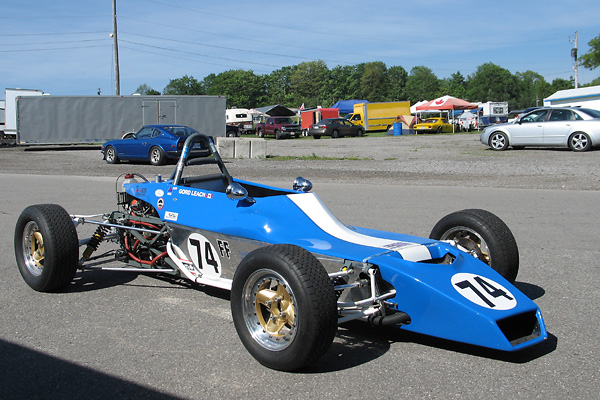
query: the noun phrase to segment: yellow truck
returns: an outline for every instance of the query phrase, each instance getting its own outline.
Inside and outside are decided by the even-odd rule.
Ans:
[[[350,120],[353,124],[362,125],[366,131],[390,130],[397,117],[401,115],[410,116],[410,101],[404,101],[402,102],[391,102],[369,103],[359,103],[354,105],[354,112],[345,116],[346,119]]]

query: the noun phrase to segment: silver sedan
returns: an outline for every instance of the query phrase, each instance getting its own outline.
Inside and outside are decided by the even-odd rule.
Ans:
[[[480,134],[480,141],[494,150],[505,150],[510,146],[515,149],[527,146],[560,147],[567,147],[574,151],[586,151],[600,144],[600,111],[592,109],[572,107],[553,107],[533,110],[512,123],[499,124],[486,127]]]

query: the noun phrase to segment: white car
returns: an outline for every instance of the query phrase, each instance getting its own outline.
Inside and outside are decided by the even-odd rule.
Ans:
[[[505,150],[510,146],[515,149],[527,146],[558,147],[567,147],[574,151],[585,151],[600,145],[600,111],[586,108],[568,107],[539,108],[526,114],[512,123],[499,124],[486,127],[480,134],[481,143],[489,146],[494,150]]]

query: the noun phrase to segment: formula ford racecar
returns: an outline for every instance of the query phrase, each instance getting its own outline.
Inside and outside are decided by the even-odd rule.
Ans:
[[[378,326],[389,326],[464,343],[507,351],[520,350],[544,341],[547,333],[539,308],[513,285],[519,266],[518,248],[508,227],[496,215],[477,209],[455,212],[441,219],[426,238],[343,225],[311,190],[310,181],[298,177],[291,190],[272,187],[231,178],[210,137],[195,133],[188,138],[172,176],[168,180],[157,176],[152,182],[134,173],[117,178],[117,211],[89,216],[69,215],[61,206],[50,204],[28,206],[20,215],[15,229],[15,252],[20,273],[30,287],[41,292],[61,290],[69,285],[78,270],[132,271],[173,275],[203,285],[230,290],[232,318],[240,339],[249,352],[263,365],[280,370],[295,370],[314,362],[326,352],[335,337],[338,324],[359,319]],[[198,140],[207,145],[213,156],[188,161],[190,150]],[[216,168],[208,163],[218,164],[218,174],[186,176],[193,168]],[[79,241],[77,231],[87,224],[96,232]]]

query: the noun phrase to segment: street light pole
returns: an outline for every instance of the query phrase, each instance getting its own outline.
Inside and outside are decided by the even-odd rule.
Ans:
[[[120,80],[119,71],[118,50],[117,29],[116,6],[116,0],[112,0],[113,20],[113,32],[111,36],[113,37],[114,58],[115,78],[115,94],[120,96]]]

